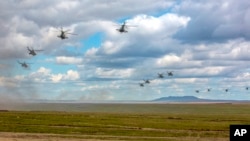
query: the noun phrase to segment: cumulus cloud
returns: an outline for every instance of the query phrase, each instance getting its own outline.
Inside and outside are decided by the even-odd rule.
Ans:
[[[127,25],[135,25],[136,27],[128,29],[130,33],[122,35],[117,32],[116,34],[107,34],[107,40],[103,42],[99,48],[93,48],[87,51],[85,54],[88,63],[94,64],[101,67],[122,67],[126,68],[129,67],[133,67],[143,63],[139,61],[143,61],[146,58],[155,57],[159,57],[165,54],[170,53],[177,49],[175,46],[177,42],[173,40],[165,40],[168,36],[175,32],[179,29],[183,27],[188,23],[189,19],[188,17],[181,17],[177,15],[173,14],[166,14],[159,17],[150,16],[144,15],[138,15],[131,19],[127,20]],[[166,46],[166,43],[174,44],[170,46]],[[113,28],[109,30],[115,31]]]
[[[78,72],[73,70],[68,70],[66,75],[64,77],[65,80],[76,80],[80,78],[80,76]]]
[[[50,76],[50,80],[51,78],[52,82],[57,83],[62,81],[66,81],[71,80],[69,81],[77,80],[81,77],[80,76],[78,72],[73,70],[68,70],[66,74],[60,74],[62,73],[56,74],[51,74]]]
[[[125,69],[109,69],[97,68],[95,72],[97,75],[98,76],[102,78],[127,78],[131,76],[134,70],[135,69],[129,69],[131,68]]]
[[[49,83],[51,82],[58,83],[62,81],[71,81],[80,79],[80,75],[77,71],[73,70],[67,70],[67,72],[65,73],[53,73],[52,70],[44,67],[40,67],[37,71],[29,73],[28,75],[19,75],[15,76],[15,79],[19,81],[15,83],[22,82],[34,83],[32,82],[39,83]]]
[[[61,64],[79,64],[83,61],[82,60],[81,58],[69,57],[63,56],[60,56],[56,57],[56,63]]]
[[[18,87],[18,83],[14,80],[16,79],[12,79],[7,77],[0,77],[0,87],[13,88]]]
[[[39,98],[47,93],[54,93],[46,97],[53,99],[65,96],[68,98],[93,99],[147,99],[173,93],[181,94],[190,93],[193,85],[205,87],[209,85],[215,86],[220,84],[226,87],[232,80],[234,86],[239,82],[240,86],[247,85],[249,66],[249,23],[249,2],[245,0],[238,1],[224,0],[196,1],[192,0],[178,1],[129,0],[110,1],[106,0],[102,1],[56,0],[52,1],[48,0],[40,1],[23,0],[19,1],[0,1],[0,26],[2,30],[0,34],[0,63],[0,89],[7,93],[12,87],[17,97],[27,92],[27,88]],[[33,63],[30,70],[21,70],[15,60],[23,60]],[[61,27],[77,36],[69,35],[68,39],[62,40],[57,37]],[[27,52],[26,46],[30,46],[35,48],[45,50],[36,56],[30,56]],[[174,71],[174,77],[161,79],[157,79],[157,73],[165,72]],[[128,33],[121,34],[116,30],[125,20],[128,27]],[[153,82],[143,89],[137,86],[144,79],[149,79]],[[77,95],[71,95],[71,91]],[[80,81],[83,85],[78,85]],[[240,82],[241,77],[244,81]]]
[[[187,15],[191,17],[190,21],[186,27],[182,30],[176,33],[175,38],[182,40],[186,42],[222,41],[229,39],[239,38],[243,37],[249,41],[249,19],[245,17],[249,14],[249,8],[250,2],[246,0],[238,1],[231,0],[227,1],[223,0],[201,1],[188,0],[182,2],[174,8],[174,11],[182,15]]]
[[[183,59],[173,54],[168,54],[170,55],[165,55],[164,57],[157,59],[156,64],[161,67],[165,67],[171,65],[173,65],[174,63],[174,65],[178,63],[181,63],[182,60]]]

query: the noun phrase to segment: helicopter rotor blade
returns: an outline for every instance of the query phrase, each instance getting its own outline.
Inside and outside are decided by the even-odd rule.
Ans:
[[[30,50],[29,46],[27,46],[28,51],[31,51],[31,48]]]
[[[61,28],[56,28],[54,29],[50,30],[53,32],[62,32]]]
[[[18,60],[16,61],[20,64],[23,64]]]
[[[76,35],[78,34],[72,33],[65,33],[68,34],[72,35]]]
[[[137,27],[139,26],[133,25],[125,25],[128,27]]]
[[[125,25],[125,27],[139,27],[136,25]]]
[[[114,26],[122,26],[122,24],[111,24]]]
[[[43,50],[33,50],[36,51],[45,51]]]
[[[70,29],[66,30],[64,32],[66,33],[70,31]]]

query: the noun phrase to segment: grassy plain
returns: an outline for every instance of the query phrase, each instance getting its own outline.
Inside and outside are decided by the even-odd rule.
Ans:
[[[250,124],[250,104],[165,104],[75,104],[47,103],[45,104],[28,104],[19,106],[18,111],[4,111],[0,112],[0,132],[34,133],[38,133],[49,134],[55,136],[63,136],[63,138],[106,140],[132,140],[136,141],[145,140],[159,141],[163,140],[176,141],[229,141],[229,124]]]

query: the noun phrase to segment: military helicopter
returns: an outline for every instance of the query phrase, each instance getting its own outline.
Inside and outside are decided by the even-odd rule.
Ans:
[[[201,91],[197,90],[194,92],[198,93]]]
[[[34,50],[32,47],[31,50],[28,46],[27,48],[28,50],[30,55],[35,56],[36,54],[36,52],[34,51],[42,51],[44,50]]]
[[[150,82],[150,81],[151,80],[147,79],[143,81],[147,84],[151,83]]]
[[[144,87],[144,83],[139,83],[140,88],[141,87]]]
[[[115,29],[119,32],[122,33],[127,33],[128,32],[127,29],[129,27],[135,27],[137,26],[126,25],[126,22],[124,22],[119,29]]]
[[[59,38],[63,40],[63,39],[67,39],[69,37],[65,36],[68,34],[72,35],[76,35],[78,34],[70,33],[69,34],[70,29],[64,31],[62,27],[61,28],[59,31],[61,32],[61,34],[57,36]]]
[[[210,92],[211,90],[211,88],[209,88],[208,87],[207,92]]]
[[[164,77],[163,73],[158,73],[158,78],[164,78]]]
[[[250,88],[248,87],[244,88],[247,90]]]
[[[225,89],[225,92],[228,92],[229,90],[230,89]]]
[[[27,65],[31,63],[29,63],[23,62],[23,63],[19,61],[16,61],[20,64],[22,64],[20,65],[24,68],[29,68],[29,65]]]
[[[167,72],[168,76],[173,76],[173,71],[169,71],[171,72]]]

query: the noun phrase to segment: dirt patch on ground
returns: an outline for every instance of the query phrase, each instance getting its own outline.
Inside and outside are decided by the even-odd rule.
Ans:
[[[196,140],[203,141],[228,141],[228,139],[226,138],[203,138],[195,137],[197,138],[191,137],[180,138],[176,137],[139,137],[119,136],[107,136],[83,135],[69,135],[53,134],[49,134],[29,133],[20,133],[4,132],[0,132],[0,141],[117,141],[136,140],[158,140],[162,141],[162,140],[181,141],[192,141]]]
[[[78,136],[65,135],[49,134],[37,134],[31,133],[16,133],[4,132],[0,132],[0,141],[104,141],[106,140],[92,139],[90,138],[92,137],[88,137],[84,138],[85,137],[80,135]]]

